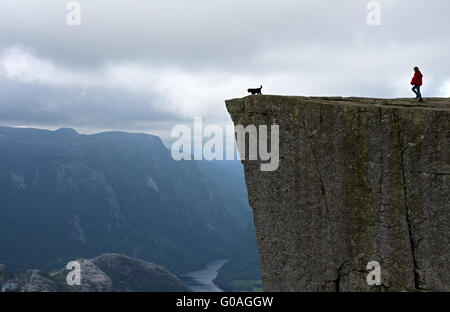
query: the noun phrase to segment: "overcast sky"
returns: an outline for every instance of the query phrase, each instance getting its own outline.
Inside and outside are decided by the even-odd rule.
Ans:
[[[246,88],[264,85],[263,92],[271,94],[359,96],[372,97],[412,97],[409,84],[413,66],[419,66],[424,74],[423,96],[450,96],[450,2],[446,0],[381,0],[381,26],[368,26],[367,21],[367,0],[257,0],[81,0],[81,26],[69,26],[66,21],[68,0],[0,0],[0,125],[41,127],[46,128],[72,127],[81,132],[89,133],[106,130],[118,130],[158,134],[167,142],[173,124],[192,123],[194,116],[203,116],[207,123],[228,124],[230,120],[224,104],[225,99],[246,96]]]

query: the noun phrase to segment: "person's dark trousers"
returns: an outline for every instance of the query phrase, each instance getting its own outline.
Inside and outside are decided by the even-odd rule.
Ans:
[[[416,95],[418,99],[419,97],[419,101],[422,101],[422,97],[420,89],[420,86],[417,85],[413,87],[412,90]]]

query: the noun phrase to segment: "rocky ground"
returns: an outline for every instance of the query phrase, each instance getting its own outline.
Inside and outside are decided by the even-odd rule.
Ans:
[[[151,263],[121,255],[113,254],[106,254],[93,259],[81,259],[77,260],[81,266],[81,285],[69,286],[66,280],[69,270],[63,269],[47,274],[38,270],[29,270],[15,276],[9,272],[5,266],[0,265],[0,286],[3,292],[13,291],[18,292],[135,292],[139,291],[146,292],[190,291],[191,290],[174,275],[161,266]]]

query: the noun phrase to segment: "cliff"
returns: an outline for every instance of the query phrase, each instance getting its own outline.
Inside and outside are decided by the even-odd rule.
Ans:
[[[280,162],[277,171],[265,172],[260,170],[261,161],[243,161],[250,204],[254,212],[264,291],[383,291],[450,290],[450,209],[448,192],[450,171],[449,158],[449,121],[450,99],[428,99],[420,104],[411,99],[388,99],[273,96],[264,95],[226,101],[227,108],[236,126],[279,124],[279,144]],[[366,281],[368,272],[367,263],[377,260],[381,266],[381,286],[369,286]]]

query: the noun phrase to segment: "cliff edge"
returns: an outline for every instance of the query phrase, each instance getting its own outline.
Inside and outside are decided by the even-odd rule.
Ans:
[[[264,291],[450,291],[450,259],[449,150],[449,123],[450,99],[426,99],[423,104],[411,99],[392,99],[280,96],[263,95],[225,101],[226,105],[235,125],[279,125],[279,167],[275,172],[260,171],[261,160],[243,161],[250,204],[254,212]],[[368,262],[377,261],[381,266],[381,286],[369,286],[367,282]]]

